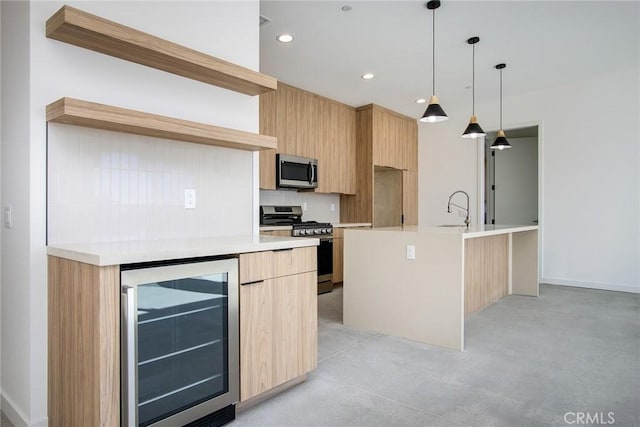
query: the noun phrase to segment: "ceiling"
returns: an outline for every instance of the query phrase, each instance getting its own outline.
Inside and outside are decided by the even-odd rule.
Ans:
[[[493,66],[504,61],[508,66],[503,71],[504,97],[511,96],[567,83],[576,79],[587,79],[593,75],[638,65],[640,61],[640,2],[634,1],[466,1],[444,0],[436,13],[436,92],[445,111],[467,107],[471,110],[472,48],[465,41],[472,36],[480,36],[480,42],[476,46],[476,100],[498,97],[499,91],[499,73]],[[353,106],[375,103],[416,118],[422,115],[426,105],[417,105],[414,100],[431,96],[431,70],[432,16],[424,1],[283,1],[261,0],[261,14],[272,20],[261,26],[260,57],[261,71],[287,83]],[[295,34],[295,41],[288,45],[277,42],[276,36],[284,32]],[[375,73],[376,78],[366,81],[359,77],[366,72]],[[341,11],[344,5],[352,6],[350,12]]]

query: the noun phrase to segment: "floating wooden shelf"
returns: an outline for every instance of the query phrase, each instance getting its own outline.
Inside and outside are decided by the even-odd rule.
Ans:
[[[168,41],[140,31],[99,17],[68,6],[64,6],[46,21],[46,33],[47,37],[123,59],[249,95],[256,95],[277,89],[277,80],[272,77]]]
[[[250,151],[256,151],[277,148],[277,139],[273,137],[168,117],[85,101],[69,98],[62,98],[57,101],[48,105],[46,109],[47,121],[107,130],[161,138]]]

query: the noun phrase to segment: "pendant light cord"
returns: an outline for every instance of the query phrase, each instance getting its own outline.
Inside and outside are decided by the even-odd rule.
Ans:
[[[502,69],[498,70],[500,71],[500,130],[502,130],[502,120],[503,110],[503,106],[502,101],[503,103],[502,97],[503,99],[502,88]]]
[[[475,116],[475,44],[476,43],[472,44],[472,116]]]
[[[432,18],[433,25],[432,26],[432,96],[435,95],[435,9],[433,9]]]

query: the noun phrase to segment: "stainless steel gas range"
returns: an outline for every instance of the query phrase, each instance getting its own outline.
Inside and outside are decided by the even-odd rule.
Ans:
[[[302,216],[303,212],[301,206],[280,206],[266,205],[260,207],[260,221],[261,225],[270,226],[291,226],[291,237],[317,237],[320,241],[317,251],[318,277],[318,293],[332,292],[333,288],[332,276],[333,274],[333,229],[332,224],[313,221],[302,221]]]

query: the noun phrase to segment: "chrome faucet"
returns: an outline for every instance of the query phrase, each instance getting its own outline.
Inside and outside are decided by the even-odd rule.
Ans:
[[[470,224],[469,207],[469,196],[466,192],[461,190],[456,190],[458,191],[453,192],[449,197],[447,208],[447,212],[451,214],[451,205],[464,210],[466,211],[466,217],[464,222],[467,228],[468,228]],[[466,208],[457,204],[453,203],[451,201],[455,194],[458,194],[456,193],[461,193],[465,195],[466,197],[467,205],[466,203]]]

